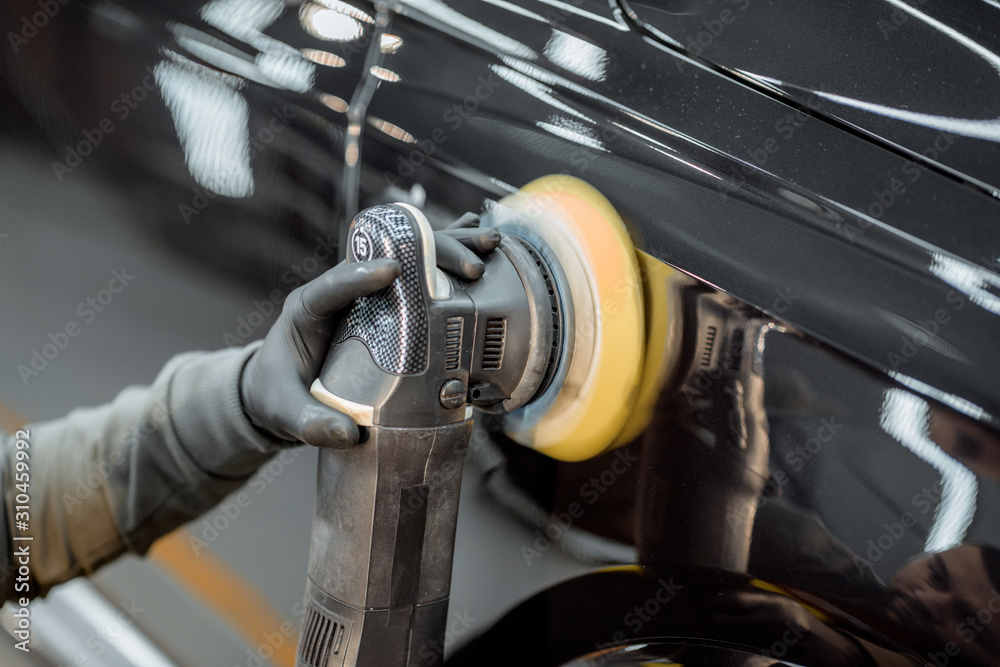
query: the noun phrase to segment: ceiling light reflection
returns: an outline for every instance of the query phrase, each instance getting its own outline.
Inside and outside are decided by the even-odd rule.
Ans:
[[[537,53],[525,45],[492,28],[473,20],[439,0],[399,0],[399,3],[436,20],[458,31],[459,34],[466,34],[484,42],[491,47],[503,53],[510,54],[523,59],[533,60],[537,58]]]
[[[394,124],[385,120],[371,116],[367,119],[370,125],[388,135],[400,141],[412,144],[417,142],[413,135]]]
[[[197,183],[213,193],[234,198],[248,198],[254,191],[254,181],[250,165],[249,108],[239,91],[243,84],[242,80],[194,63],[177,55],[176,58],[162,60],[154,69],[154,75],[173,120],[189,171]]]
[[[337,96],[324,93],[320,95],[320,100],[324,105],[333,110],[340,113],[346,113],[349,107],[348,102]]]
[[[552,35],[544,47],[543,53],[550,62],[568,71],[593,81],[603,81],[606,77],[608,54],[604,49],[560,30],[553,30]]]
[[[579,111],[564,103],[556,98],[552,89],[536,80],[507,67],[491,64],[490,69],[498,76],[518,88],[538,99],[568,114],[584,120],[592,122],[590,118]]]
[[[374,24],[374,20],[370,15],[347,3],[339,0],[313,0],[325,7],[358,20],[365,23]]]
[[[960,291],[974,303],[984,309],[995,314],[1000,314],[1000,276],[970,262],[940,253],[932,253],[932,260],[929,268],[932,273]]]
[[[386,33],[381,35],[380,40],[380,52],[386,54],[394,53],[403,45],[403,39],[396,35]]]
[[[549,122],[537,121],[536,126],[554,135],[584,146],[607,152],[604,145],[594,134],[593,128],[581,122],[558,116],[551,116]]]
[[[313,49],[302,49],[302,55],[307,59],[314,63],[330,67],[340,68],[346,65],[346,61],[342,58],[334,54],[319,50]]]
[[[391,70],[378,66],[374,66],[370,69],[370,73],[377,78],[381,80],[394,83],[400,81],[400,76]]]
[[[941,497],[924,548],[928,552],[938,552],[955,547],[962,543],[975,514],[978,486],[975,475],[963,465],[944,452],[929,436],[930,407],[927,402],[903,390],[890,389],[885,392],[880,413],[880,424],[884,431],[938,471],[942,482]]]
[[[300,11],[300,19],[303,26],[310,35],[326,41],[345,42],[352,41],[360,38],[363,33],[363,26],[361,22],[354,18],[338,11],[311,2],[304,5]]]

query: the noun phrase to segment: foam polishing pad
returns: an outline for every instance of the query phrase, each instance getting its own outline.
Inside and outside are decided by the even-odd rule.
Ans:
[[[560,352],[558,365],[548,386],[527,405],[501,417],[504,432],[514,440],[559,460],[574,461],[590,458],[621,442],[621,437],[634,429],[628,425],[643,391],[646,338],[643,286],[637,254],[624,224],[611,204],[596,190],[579,179],[558,174],[533,181],[517,193],[502,200],[482,221],[529,242],[545,260],[561,301]]]

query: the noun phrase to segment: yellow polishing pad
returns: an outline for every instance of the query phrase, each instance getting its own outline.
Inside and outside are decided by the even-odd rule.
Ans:
[[[505,431],[514,440],[557,459],[575,461],[592,457],[621,442],[618,438],[634,428],[627,428],[643,384],[645,334],[643,289],[636,252],[626,228],[611,204],[595,189],[576,178],[560,175],[540,178],[499,203],[501,208],[513,213],[521,220],[512,231],[540,241],[551,263],[561,272],[557,283],[567,318],[568,330],[564,353],[568,361],[549,400],[542,406],[529,406],[529,416],[514,414],[504,422]],[[510,216],[498,215],[498,227],[505,228]]]

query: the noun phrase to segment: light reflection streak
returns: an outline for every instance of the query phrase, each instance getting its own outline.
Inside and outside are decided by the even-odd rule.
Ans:
[[[338,0],[313,0],[313,1],[339,13],[349,16],[359,21],[370,24],[374,24],[374,19],[368,14],[360,10],[349,3]]]
[[[489,177],[488,180],[495,185],[496,185],[507,192],[512,194],[517,193],[519,189],[510,184],[498,179],[494,177]]]
[[[549,122],[541,121],[536,122],[537,127],[567,140],[584,146],[602,151],[608,152],[601,141],[593,136],[593,129],[579,122],[559,117],[552,117]]]
[[[616,121],[612,123],[614,126],[639,138],[646,142],[654,144],[668,151],[676,153],[676,150],[671,147],[636,130],[628,127]]]
[[[383,81],[394,83],[400,81],[400,76],[396,73],[386,68],[378,66],[372,66],[369,71],[374,77]]]
[[[227,55],[233,49],[216,38],[186,26],[175,28],[175,32],[186,31],[187,40],[183,45],[204,60],[225,70],[273,87],[284,88],[298,92],[306,92],[312,87],[315,71],[314,65],[305,60],[300,53],[285,43],[264,34],[264,30],[278,19],[284,11],[284,4],[279,0],[213,0],[199,9],[199,14],[205,22],[225,33],[240,39],[258,50],[251,67],[233,61]],[[222,62],[234,64],[236,69],[227,68]],[[246,59],[245,54],[239,52],[239,58]]]
[[[249,105],[240,93],[247,79],[269,86],[303,92],[311,90],[316,66],[290,46],[262,32],[279,19],[286,9],[282,0],[212,0],[200,8],[199,15],[207,24],[256,48],[258,52],[252,59],[250,55],[209,34],[190,27],[172,23],[167,25],[180,45],[189,53],[214,67],[205,67],[169,50],[162,51],[167,58],[154,67],[155,77],[174,123],[187,166],[195,181],[211,192],[232,197],[250,197],[254,191],[253,175],[250,164]]]
[[[403,44],[403,39],[396,35],[385,33],[380,36],[379,45],[380,43],[380,53],[387,54],[395,53]]]
[[[390,122],[373,116],[368,116],[368,123],[373,127],[394,138],[400,141],[411,144],[416,143],[416,140],[414,136],[400,127]]]
[[[399,0],[400,4],[410,7],[416,12],[424,14],[453,28],[460,34],[466,34],[482,41],[500,52],[531,60],[536,59],[538,54],[532,49],[521,43],[466,16],[446,5],[440,0]]]
[[[880,425],[882,429],[921,459],[937,470],[942,480],[941,500],[936,510],[930,531],[924,546],[926,552],[940,552],[960,545],[964,539],[975,513],[978,485],[974,474],[960,463],[945,453],[929,436],[930,407],[925,401],[902,389],[890,389],[885,392],[880,412]]]
[[[315,3],[310,2],[303,5],[299,12],[301,23],[309,34],[321,40],[337,42],[349,42],[360,38],[363,34],[364,29],[362,23],[355,18]]]
[[[275,22],[284,11],[284,4],[279,0],[213,0],[199,9],[199,14],[204,21],[230,35],[248,41],[247,37],[253,37]]]
[[[614,121],[613,125],[620,129],[636,136],[649,143],[656,144],[656,146],[648,146],[653,150],[669,158],[682,163],[687,166],[718,180],[724,180],[722,177],[706,169],[684,159],[675,154],[676,151],[672,148],[653,139],[633,129]]]
[[[940,390],[919,380],[892,370],[887,372],[891,378],[914,391],[921,393],[958,411],[977,420],[988,420],[995,425],[997,420],[991,416],[980,406],[967,400]]]
[[[243,84],[243,80],[194,63],[175,54],[168,53],[168,59],[161,62],[154,68],[154,74],[168,109],[171,113],[189,171],[198,183],[213,193],[236,198],[250,197],[255,189],[250,164],[249,126],[249,108],[239,91]]]
[[[929,268],[931,272],[966,295],[973,303],[994,314],[1000,314],[1000,297],[989,290],[1000,290],[1000,277],[993,273],[966,261],[936,252],[932,254],[932,261]]]
[[[894,108],[821,91],[813,91],[816,95],[844,105],[903,121],[965,136],[993,141],[1000,141],[1000,118],[988,119],[973,119],[957,118]],[[885,0],[888,2],[957,42],[985,60],[993,69],[1000,73],[1000,56],[967,37],[961,33],[900,0]]]
[[[536,21],[548,24],[549,20],[543,16],[521,7],[505,0],[483,0],[483,2]]]
[[[324,93],[320,95],[320,100],[324,105],[333,110],[340,113],[346,113],[349,107],[348,102],[337,96]]]
[[[681,139],[717,154],[723,155],[719,150],[670,128],[646,116],[639,114],[622,104],[586,88],[565,78],[546,71],[535,65],[501,55],[501,60],[510,68],[530,78],[548,85],[562,87],[598,102],[647,125],[659,131]]]
[[[608,61],[608,54],[604,49],[560,30],[553,30],[552,35],[544,47],[543,53],[548,60],[561,68],[593,81],[603,81],[606,77],[606,72]]]
[[[556,99],[551,88],[531,78],[509,68],[493,64],[489,68],[501,78],[534,97],[573,116],[592,122],[590,118],[577,110]]]
[[[607,25],[619,31],[629,31],[628,26],[620,24],[612,20],[574,6],[565,2],[558,0],[538,0],[539,2],[556,8],[567,13],[577,15],[590,20]]]
[[[315,49],[303,49],[302,53],[304,57],[314,63],[334,68],[344,67],[347,63],[343,58],[334,54]]]

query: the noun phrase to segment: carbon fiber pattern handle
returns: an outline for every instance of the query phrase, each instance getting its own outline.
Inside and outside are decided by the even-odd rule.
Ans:
[[[361,212],[352,222],[349,234],[348,260],[353,262],[384,258],[398,259],[402,267],[402,274],[388,287],[373,294],[358,298],[338,330],[334,340],[338,344],[352,337],[360,339],[371,353],[377,365],[385,371],[398,374],[421,374],[427,369],[428,317],[425,295],[427,282],[424,252],[433,252],[433,240],[425,240],[413,214],[398,205],[390,204],[371,207]]]

